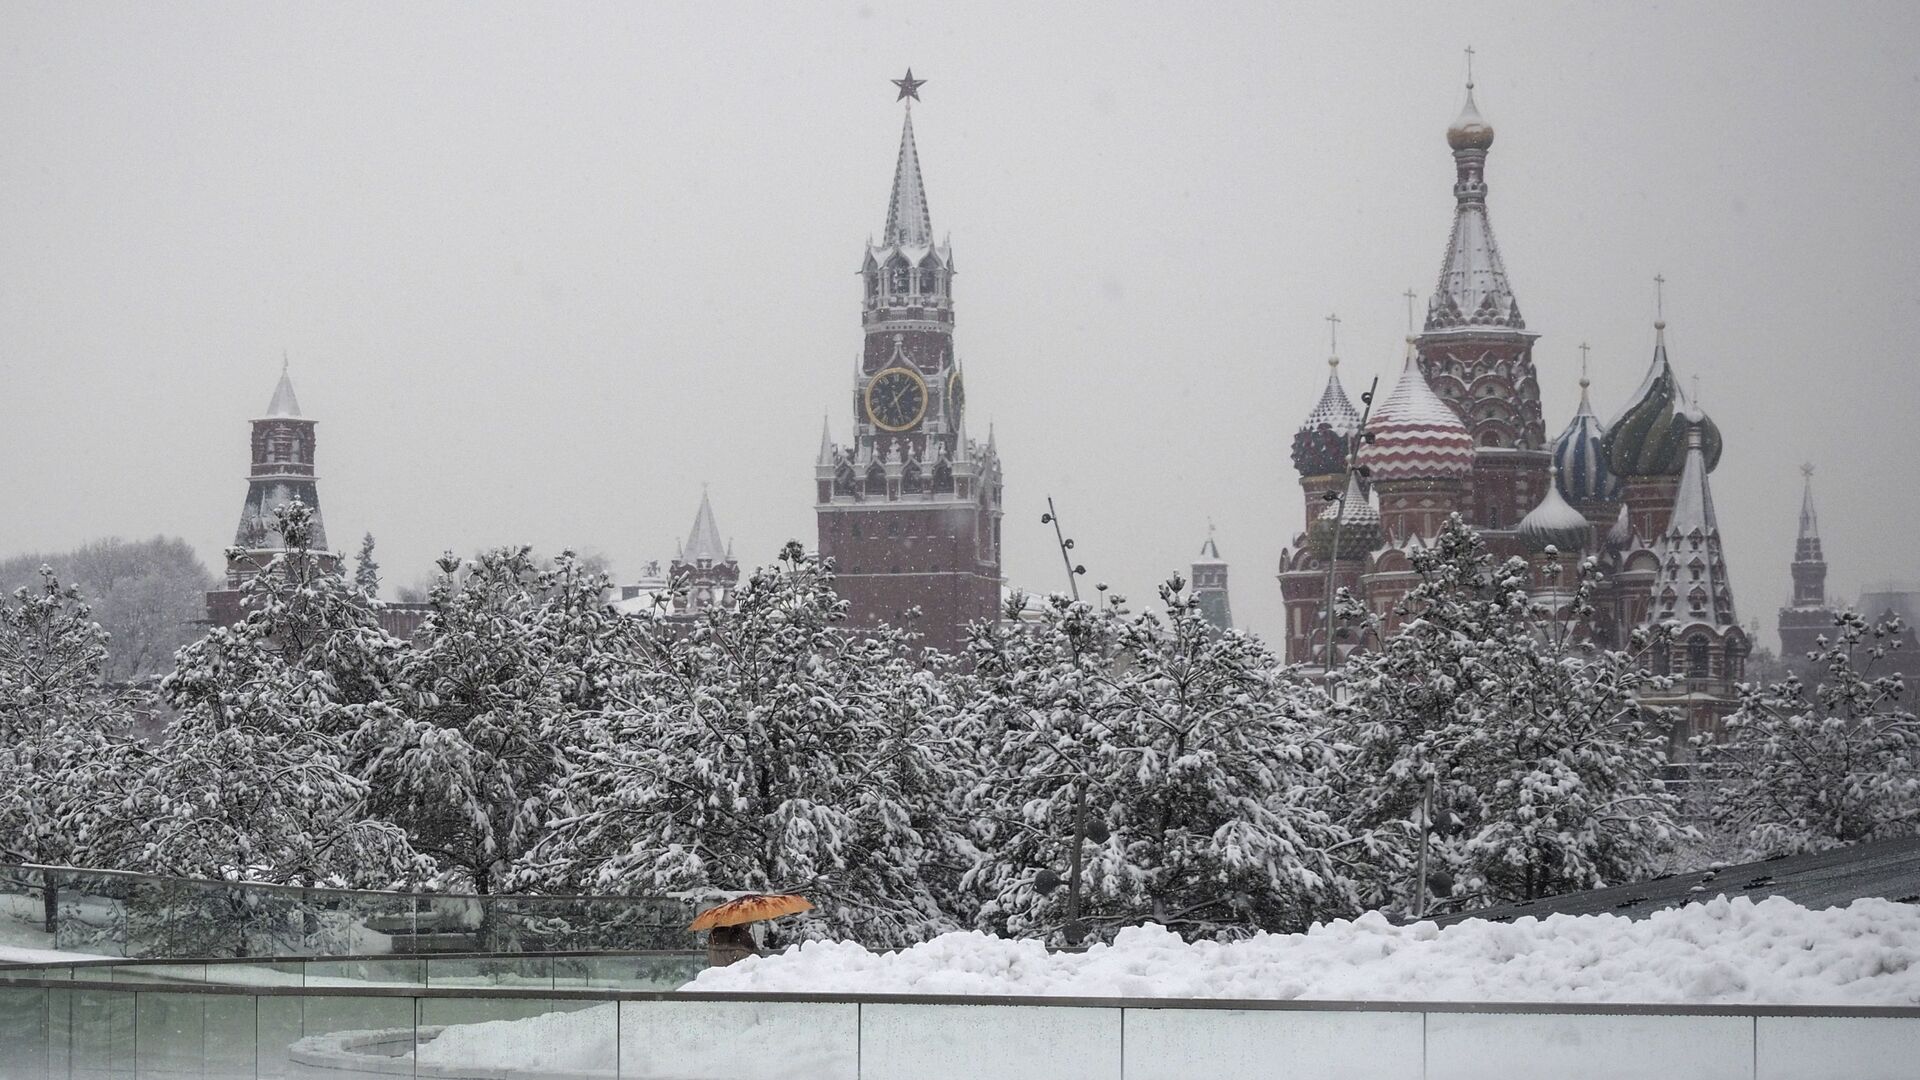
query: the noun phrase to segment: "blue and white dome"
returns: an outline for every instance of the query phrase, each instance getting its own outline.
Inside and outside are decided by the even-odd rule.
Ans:
[[[1553,464],[1557,474],[1559,490],[1566,501],[1576,506],[1609,503],[1619,499],[1622,484],[1610,469],[1604,447],[1606,429],[1590,406],[1588,390],[1591,381],[1583,377],[1580,381],[1581,396],[1578,410],[1569,425],[1556,439],[1553,446]]]

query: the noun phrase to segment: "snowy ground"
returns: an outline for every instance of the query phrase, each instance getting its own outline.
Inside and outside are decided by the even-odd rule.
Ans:
[[[1612,915],[1562,916],[1502,923],[1473,920],[1438,929],[1431,922],[1397,927],[1376,914],[1314,927],[1305,934],[1263,936],[1236,944],[1186,943],[1158,926],[1124,929],[1112,946],[1094,946],[1082,954],[1049,953],[1037,943],[954,933],[897,953],[873,953],[850,943],[810,943],[701,974],[684,989],[699,991],[1002,995],[1251,999],[1920,1005],[1920,907],[1882,900],[1860,900],[1848,907],[1811,911],[1781,897],[1755,901],[1719,899],[1634,920]]]
[[[90,954],[57,951],[45,949],[0,945],[0,965],[13,964],[48,964],[83,961],[113,959],[109,957]]]

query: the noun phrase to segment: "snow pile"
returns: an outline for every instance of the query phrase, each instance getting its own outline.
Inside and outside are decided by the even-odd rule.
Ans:
[[[524,1019],[489,1021],[448,1026],[417,1049],[416,1060],[422,1066],[457,1066],[485,1062],[497,1069],[533,1072],[574,1070],[617,1061],[616,1005],[610,1003],[570,1012],[554,1012]]]
[[[748,993],[775,992],[1351,1000],[1920,1005],[1920,908],[1869,898],[1842,909],[1808,910],[1784,898],[1721,898],[1635,920],[1612,915],[1527,917],[1508,924],[1473,920],[1443,928],[1427,922],[1397,927],[1376,913],[1314,927],[1304,934],[1264,935],[1233,944],[1185,943],[1161,926],[1122,929],[1113,945],[1095,945],[1082,954],[1050,953],[1036,942],[954,932],[897,953],[874,953],[852,943],[816,942],[701,973],[685,990]]]

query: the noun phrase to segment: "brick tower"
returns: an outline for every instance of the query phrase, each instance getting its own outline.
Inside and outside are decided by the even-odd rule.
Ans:
[[[273,528],[273,514],[276,508],[297,499],[313,509],[310,550],[327,553],[327,541],[317,493],[315,466],[315,420],[303,417],[283,360],[283,369],[265,414],[251,422],[251,462],[247,492],[226,567],[226,588],[207,593],[208,621],[216,625],[229,625],[240,620],[241,588],[286,548],[283,540]],[[338,570],[339,556],[329,553],[318,556],[324,569]]]
[[[1219,630],[1229,630],[1233,627],[1228,585],[1228,564],[1221,556],[1214,538],[1214,527],[1209,523],[1208,534],[1198,556],[1191,565],[1192,595],[1199,603],[1201,612],[1208,622]]]
[[[1792,603],[1779,611],[1779,631],[1781,642],[1781,659],[1795,670],[1806,667],[1806,654],[1814,649],[1817,637],[1833,633],[1835,612],[1827,605],[1824,587],[1827,571],[1820,539],[1811,486],[1813,465],[1803,465],[1804,489],[1794,556],[1790,567],[1793,585]]]
[[[952,285],[955,270],[950,243],[935,243],[910,118],[920,83],[909,74],[895,83],[908,106],[881,243],[869,244],[862,264],[864,344],[854,382],[853,441],[842,447],[824,429],[815,467],[819,551],[834,563],[838,586],[855,625],[910,625],[935,647],[956,651],[964,642],[968,622],[997,617],[1000,593],[1001,470],[992,433],[983,445],[967,438],[963,380],[954,349]]]

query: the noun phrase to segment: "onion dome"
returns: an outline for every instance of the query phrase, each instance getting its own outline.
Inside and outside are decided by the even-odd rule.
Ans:
[[[1591,381],[1583,376],[1580,381],[1581,395],[1578,410],[1567,428],[1558,436],[1553,445],[1553,463],[1560,492],[1568,502],[1576,504],[1609,503],[1619,498],[1621,485],[1608,466],[1604,450],[1605,429],[1592,410],[1588,390]]]
[[[1718,465],[1722,445],[1719,430],[1704,413],[1693,409],[1690,420],[1682,411],[1692,409],[1680,388],[1668,359],[1663,322],[1656,322],[1656,350],[1650,370],[1620,415],[1607,427],[1603,442],[1608,468],[1617,478],[1679,476],[1685,463],[1687,430],[1691,422],[1702,426],[1702,448],[1706,467],[1710,470]]]
[[[1473,474],[1474,440],[1454,410],[1434,393],[1417,363],[1410,338],[1405,368],[1393,390],[1372,416],[1368,425],[1371,441],[1362,443],[1356,455],[1356,463],[1369,470],[1374,483],[1424,479],[1465,480]]]
[[[1292,448],[1292,461],[1301,476],[1323,476],[1345,471],[1349,441],[1359,428],[1360,416],[1348,399],[1337,373],[1339,361],[1337,356],[1329,358],[1330,374],[1322,395],[1295,435]]]
[[[1363,558],[1380,545],[1383,534],[1381,517],[1357,473],[1350,473],[1345,499],[1332,501],[1312,523],[1308,532],[1307,547],[1316,557],[1325,560],[1331,551],[1337,560],[1355,560]],[[1338,533],[1338,550],[1334,551],[1336,528]]]
[[[1466,98],[1461,111],[1447,130],[1447,142],[1453,150],[1487,150],[1494,142],[1494,128],[1479,114],[1473,95],[1474,83],[1468,82]]]
[[[1524,516],[1516,527],[1516,537],[1528,550],[1538,553],[1551,546],[1561,553],[1577,553],[1587,547],[1592,537],[1592,528],[1585,516],[1571,506],[1561,495],[1557,466],[1554,477],[1540,503]]]

